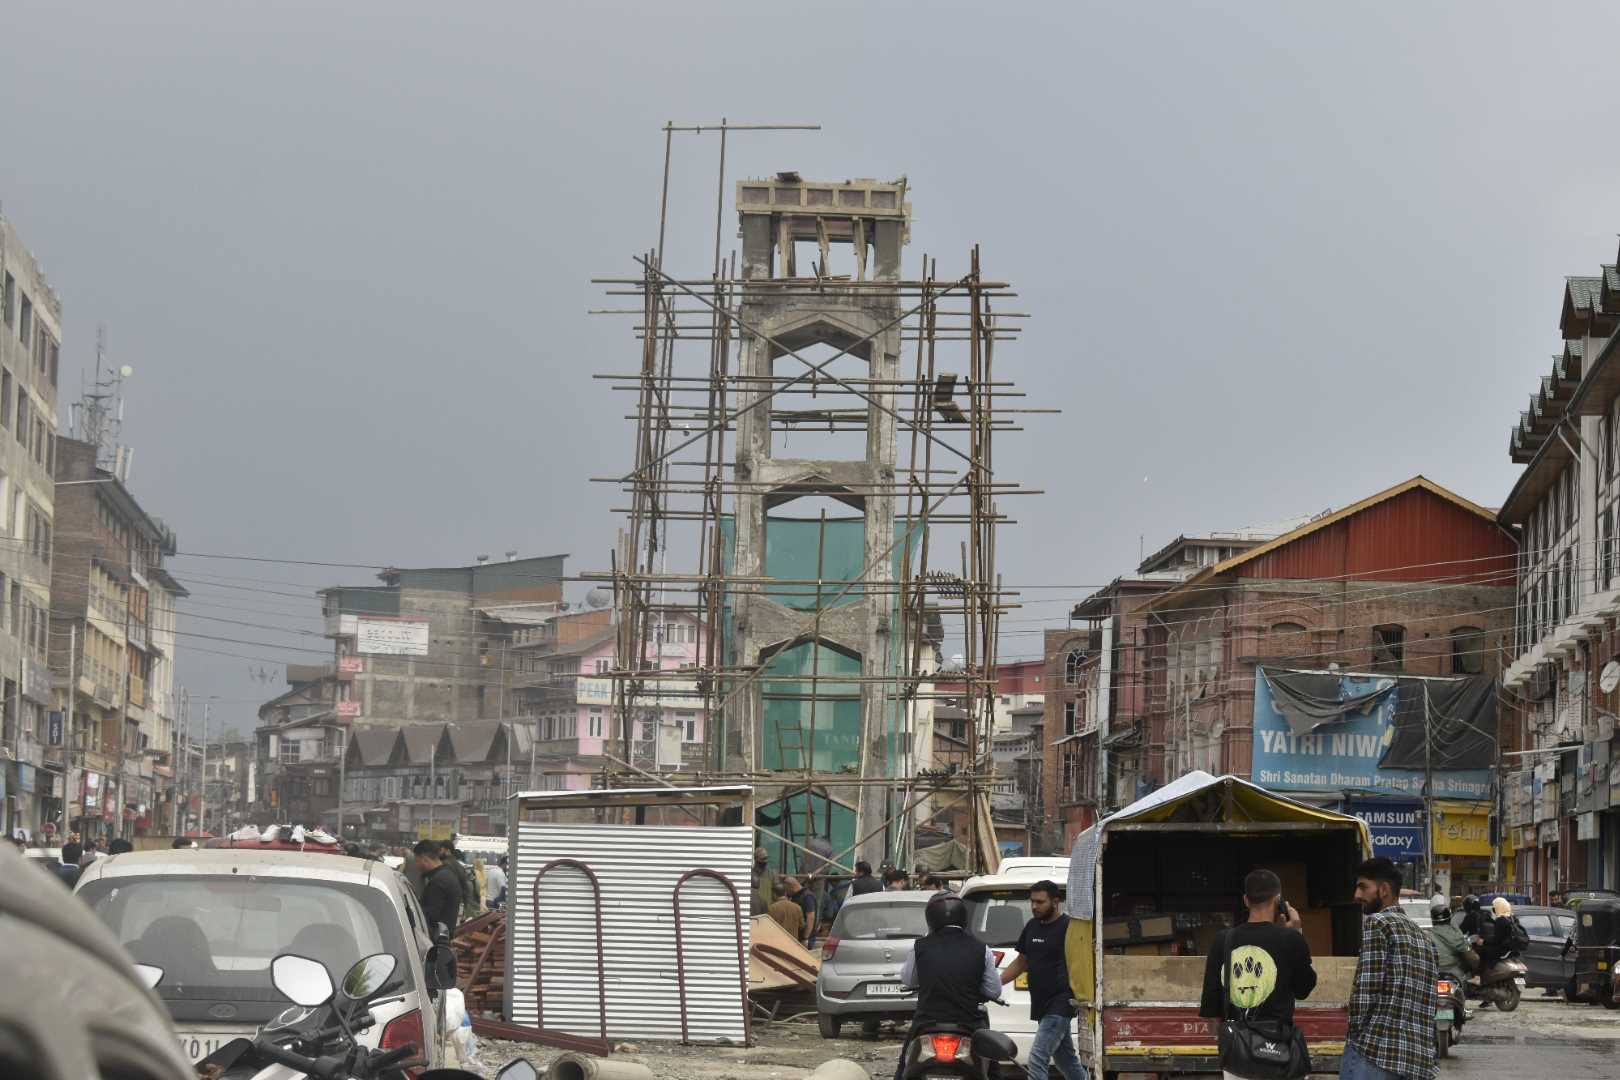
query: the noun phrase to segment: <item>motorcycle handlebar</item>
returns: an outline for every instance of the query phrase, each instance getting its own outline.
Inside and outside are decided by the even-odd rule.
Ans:
[[[387,1051],[377,1052],[368,1062],[369,1070],[375,1074],[387,1069],[413,1055],[417,1052],[417,1047],[412,1043]]]

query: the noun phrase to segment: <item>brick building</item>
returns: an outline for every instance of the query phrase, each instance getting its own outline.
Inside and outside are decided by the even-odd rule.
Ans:
[[[1370,670],[1440,676],[1495,669],[1512,632],[1514,537],[1497,526],[1494,514],[1419,476],[1209,567],[1150,602],[1147,664],[1149,725],[1144,765],[1146,776],[1159,785],[1194,768],[1248,777],[1252,770],[1256,666],[1262,662],[1312,669]]]

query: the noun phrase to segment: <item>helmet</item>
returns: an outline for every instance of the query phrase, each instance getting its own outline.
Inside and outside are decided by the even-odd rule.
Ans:
[[[937,932],[947,925],[965,929],[968,921],[968,912],[964,901],[958,896],[947,891],[941,891],[930,898],[926,905],[925,916],[930,932]]]
[[[195,1070],[179,1052],[170,1019],[157,996],[136,973],[117,939],[83,903],[63,902],[60,883],[28,865],[8,844],[0,847],[0,934],[4,935],[10,978],[0,981],[0,1075],[26,1075],[47,1080],[99,1080],[104,1077],[140,1077],[144,1080],[192,1080]]]
[[[1481,899],[1476,895],[1468,895],[1464,901],[1464,907],[1466,912],[1477,912],[1481,907]]]
[[[1450,924],[1452,917],[1452,913],[1449,899],[1441,894],[1436,894],[1429,900],[1431,921],[1436,925]]]

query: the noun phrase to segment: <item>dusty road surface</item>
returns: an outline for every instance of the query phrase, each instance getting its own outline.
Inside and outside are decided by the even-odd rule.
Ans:
[[[1620,1080],[1620,1012],[1589,1005],[1573,1005],[1531,994],[1513,1014],[1477,1008],[1461,1042],[1440,1066],[1439,1080]],[[759,1025],[755,1030],[760,1044],[752,1048],[684,1047],[647,1044],[621,1050],[615,1057],[645,1063],[660,1080],[789,1080],[807,1076],[814,1066],[831,1057],[845,1057],[860,1063],[875,1080],[892,1077],[899,1046],[898,1034],[887,1027],[877,1040],[854,1038],[823,1040],[817,1033],[812,1017],[809,1022]],[[557,1055],[545,1047],[480,1040],[479,1062],[488,1077],[512,1057],[524,1056],[540,1067]]]

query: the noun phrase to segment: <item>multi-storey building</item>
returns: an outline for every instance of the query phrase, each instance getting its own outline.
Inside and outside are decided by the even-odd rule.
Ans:
[[[288,665],[286,675],[289,689],[259,707],[255,739],[258,780],[255,812],[267,821],[334,827],[340,769],[348,724],[339,720],[336,713],[339,681],[332,665]]]
[[[1511,635],[1517,538],[1498,526],[1495,514],[1419,476],[1212,565],[1148,602],[1146,780],[1159,785],[1195,769],[1237,775],[1300,798],[1334,805],[1374,821],[1415,821],[1420,849],[1379,850],[1380,855],[1409,855],[1411,885],[1426,890],[1482,885],[1496,875],[1488,839],[1499,745],[1495,675]],[[1423,841],[1422,814],[1429,813],[1429,840]]]
[[[1500,509],[1499,522],[1523,535],[1517,582],[1517,631],[1503,678],[1503,691],[1520,706],[1517,740],[1523,752],[1510,759],[1502,804],[1505,839],[1513,851],[1518,886],[1539,898],[1573,888],[1620,888],[1620,770],[1611,765],[1615,721],[1620,705],[1620,477],[1620,358],[1613,355],[1620,321],[1620,271],[1603,264],[1598,275],[1566,278],[1561,295],[1560,330],[1563,344],[1512,431],[1508,455],[1524,468]]]
[[[68,826],[93,837],[167,830],[154,816],[160,778],[156,768],[169,763],[174,746],[164,740],[159,716],[152,713],[148,688],[158,656],[151,631],[153,579],[157,574],[166,635],[172,639],[172,598],[185,593],[162,569],[163,559],[176,551],[174,533],[141,507],[120,476],[98,464],[97,445],[62,436],[56,440],[55,464],[57,537],[50,569],[49,664],[56,685],[54,711],[60,712],[67,749]]]
[[[55,495],[53,481],[62,318],[61,303],[9,221],[0,216],[0,535],[6,539],[0,546],[0,684],[5,746],[11,750],[4,771],[3,819],[9,835],[19,828],[32,837],[47,821],[60,826],[63,778],[58,760],[50,763],[44,749],[53,731],[46,719],[52,696],[46,664],[51,626],[49,618]]]
[[[503,651],[521,610],[552,611],[561,603],[564,556],[559,555],[447,568],[392,569],[379,573],[380,586],[338,586],[321,590],[327,633],[334,641],[336,673],[340,681],[335,709],[340,720],[392,725],[499,718],[511,714],[509,668]]]
[[[610,740],[622,739],[623,733],[611,730],[615,709],[613,680],[607,674],[616,667],[616,631],[610,609],[589,609],[560,613],[537,625],[519,628],[513,633],[510,650],[518,717],[533,723],[538,780],[546,789],[587,787],[589,774],[600,769]],[[666,673],[644,679],[635,697],[630,761],[637,767],[666,770],[701,764],[705,725],[704,702],[694,675],[681,673],[694,667],[705,646],[702,624],[690,614],[672,612],[652,625],[647,653],[648,669]]]
[[[1307,522],[1302,519],[1204,536],[1179,536],[1141,561],[1134,575],[1118,577],[1073,608],[1070,626],[1044,632],[1045,711],[1042,798],[1034,810],[1031,833],[1036,850],[1068,850],[1075,836],[1095,820],[1099,812],[1127,804],[1143,792],[1142,754],[1146,745],[1147,683],[1147,602],[1195,574]]]

